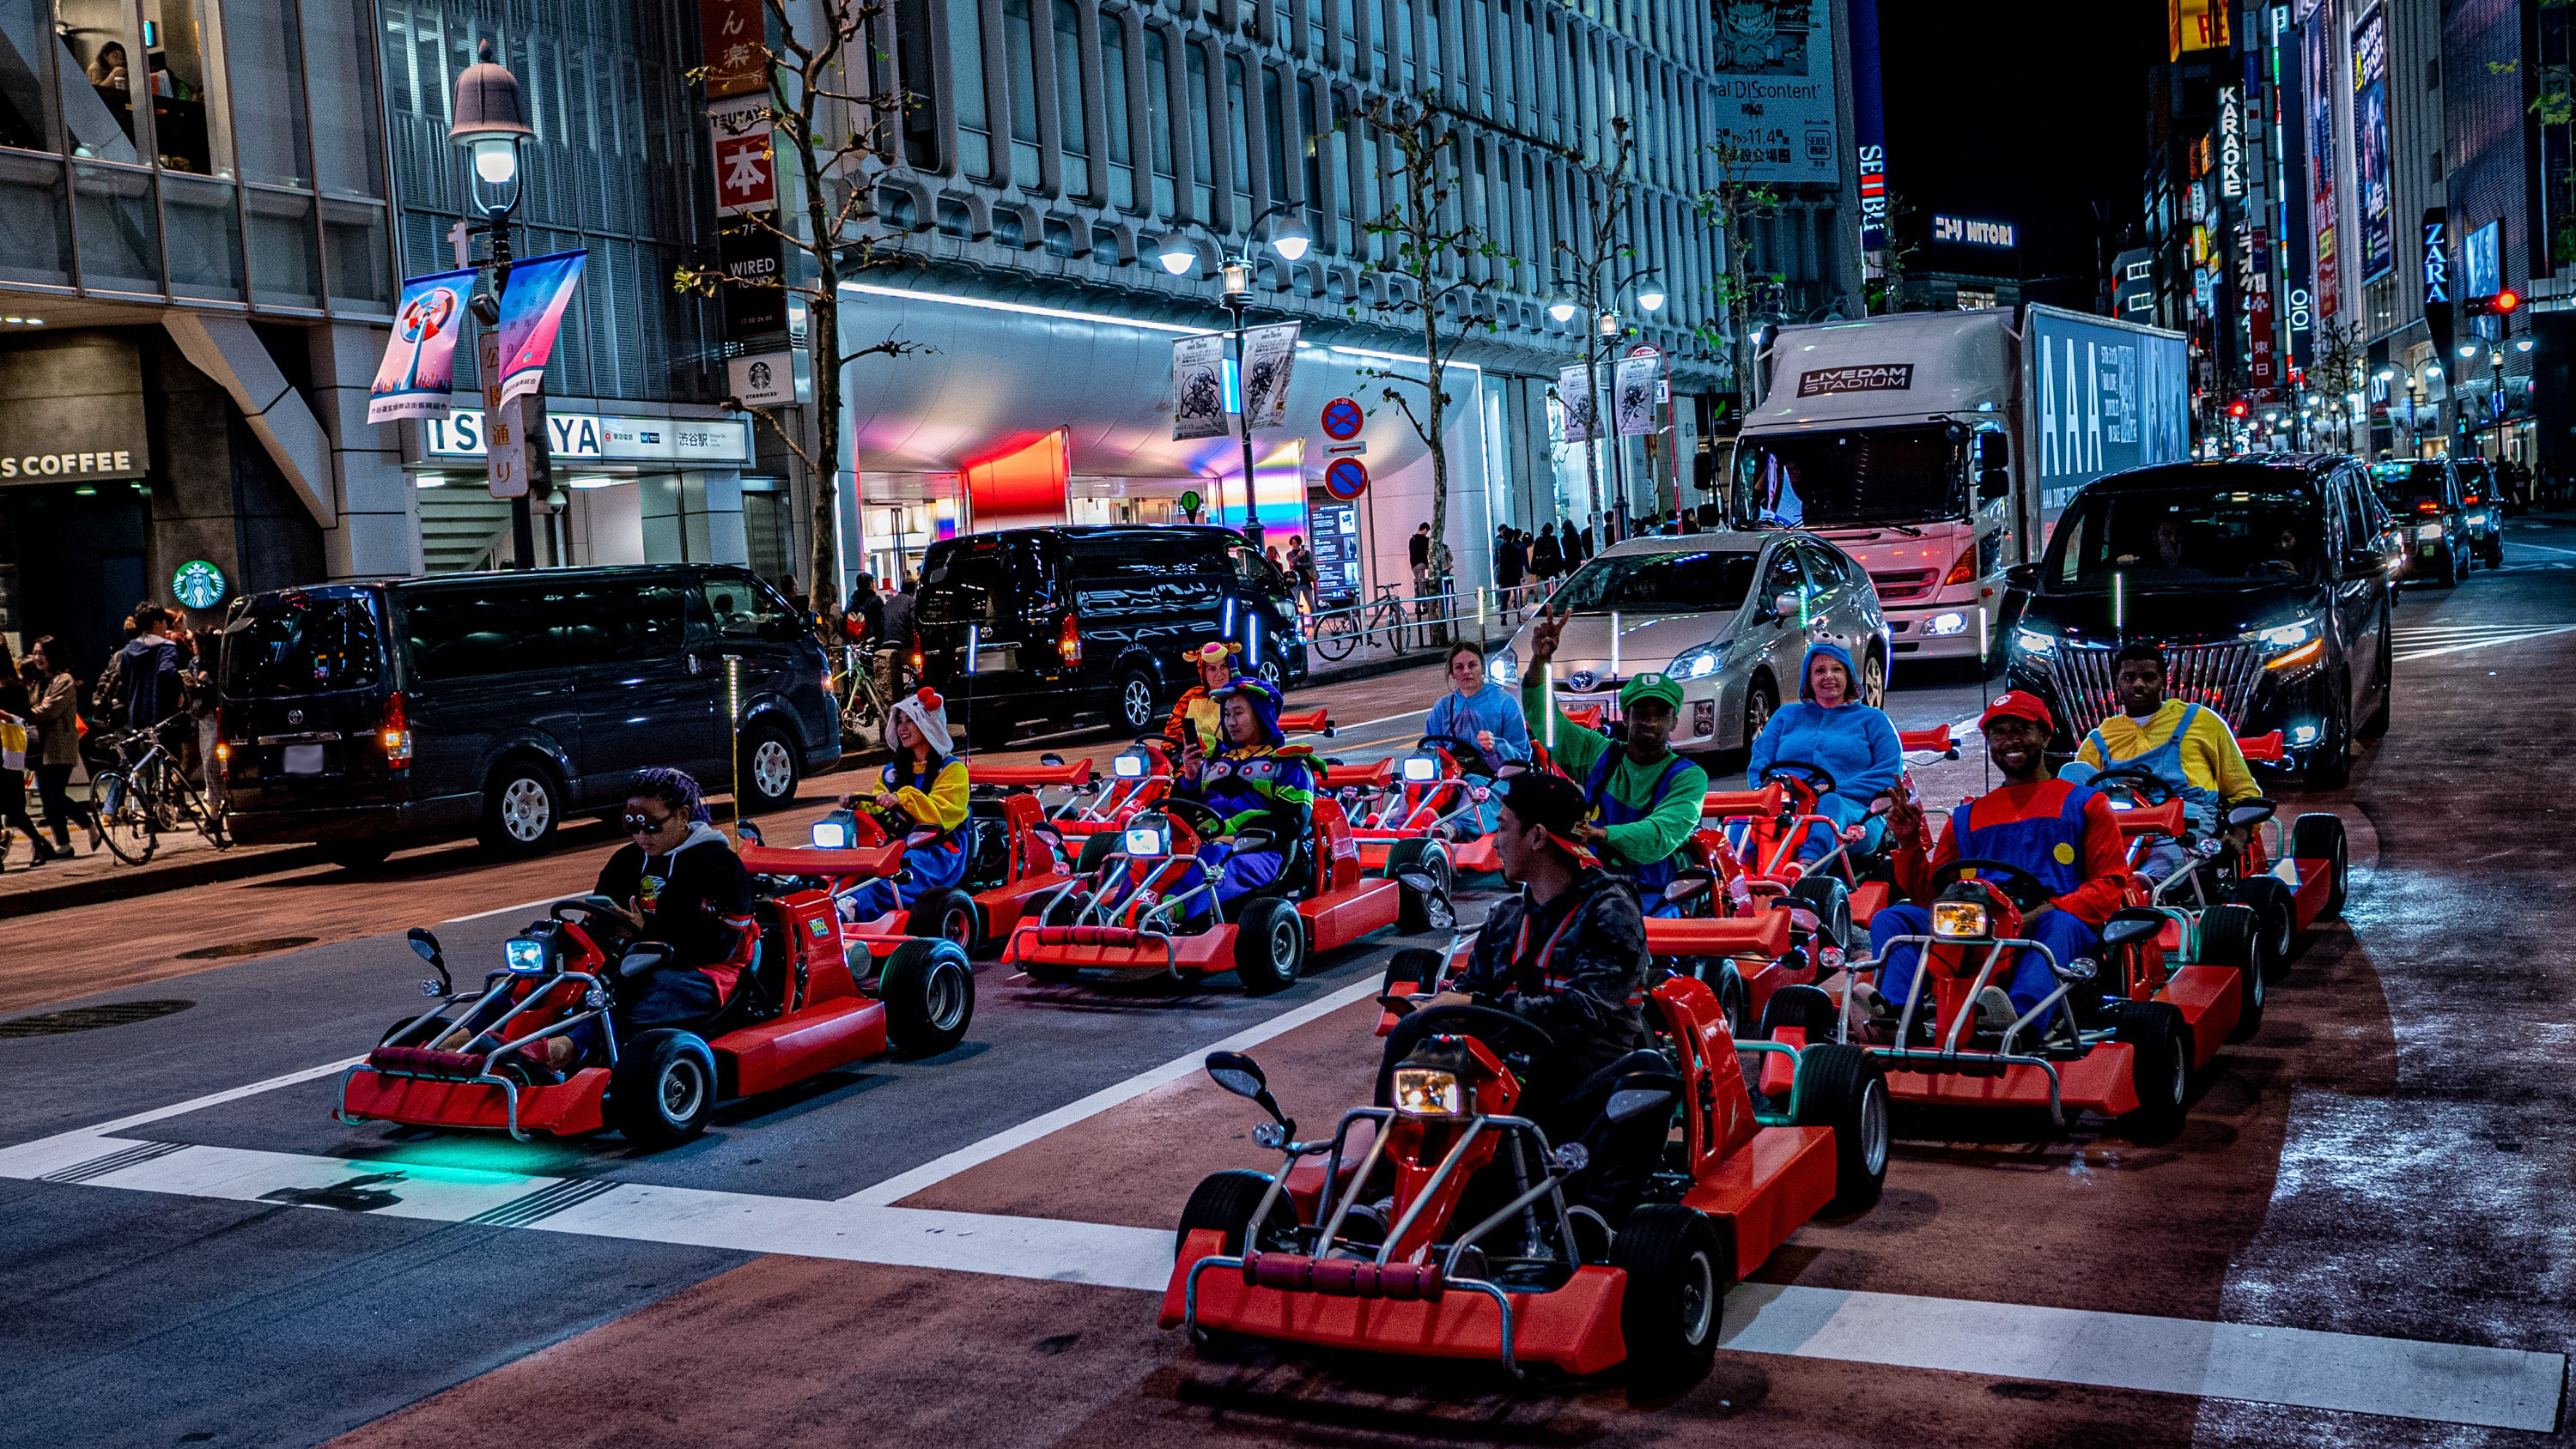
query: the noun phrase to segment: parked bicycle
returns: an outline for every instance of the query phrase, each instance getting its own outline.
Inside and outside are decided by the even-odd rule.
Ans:
[[[834,670],[832,689],[840,704],[840,724],[845,745],[854,741],[872,745],[880,738],[892,698],[907,685],[909,674],[893,651],[871,651],[856,645],[845,645],[839,667]]]
[[[218,851],[233,844],[219,812],[191,782],[164,742],[165,733],[187,719],[183,711],[150,728],[120,733],[108,742],[113,761],[111,767],[94,775],[90,784],[96,821],[112,853],[124,863],[141,865],[156,852],[160,835],[194,827]]]
[[[1312,633],[1314,651],[1325,660],[1337,662],[1346,658],[1370,635],[1383,635],[1392,653],[1404,653],[1409,623],[1406,607],[1411,600],[1400,592],[1397,584],[1385,583],[1377,585],[1375,598],[1367,604],[1338,609],[1316,617]]]

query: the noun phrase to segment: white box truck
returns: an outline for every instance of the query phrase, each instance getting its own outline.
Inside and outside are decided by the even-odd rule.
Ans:
[[[1766,386],[1735,441],[1727,508],[1736,527],[1792,526],[1818,533],[1861,561],[1875,583],[1898,656],[1957,659],[1984,656],[2004,597],[2003,570],[2039,556],[2054,521],[2078,488],[2109,472],[2184,459],[2189,451],[2186,340],[2181,334],[2031,303],[2020,308],[1890,315],[1860,321],[1783,327],[1758,356]]]

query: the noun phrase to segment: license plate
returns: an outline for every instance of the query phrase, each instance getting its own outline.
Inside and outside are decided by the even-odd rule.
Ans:
[[[1574,694],[1560,692],[1554,698],[1561,709],[1574,710],[1596,707],[1603,708],[1605,718],[1616,718],[1618,713],[1616,693]]]
[[[290,744],[282,748],[281,772],[288,775],[320,775],[324,769],[324,747],[319,744]]]
[[[1007,670],[1016,668],[1016,646],[998,646],[978,649],[974,665],[978,671]]]
[[[2419,553],[2421,557],[2430,558],[2435,556],[2438,551],[2438,545],[2428,543],[2420,546]]]

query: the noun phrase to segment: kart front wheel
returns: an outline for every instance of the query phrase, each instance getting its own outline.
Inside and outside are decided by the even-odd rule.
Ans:
[[[2265,951],[2267,965],[2275,975],[2285,968],[2296,939],[2296,902],[2290,887],[2275,876],[2266,874],[2239,880],[2230,893],[2229,902],[2247,906],[2255,912]]]
[[[690,1141],[702,1133],[713,1112],[718,1090],[717,1064],[707,1043],[694,1033],[675,1029],[659,1029],[642,1032],[621,1052],[612,1078],[608,1106],[613,1123],[628,1141],[648,1151]]]
[[[1215,1172],[1198,1184],[1185,1205],[1176,1231],[1175,1254],[1186,1246],[1189,1235],[1195,1230],[1215,1230],[1224,1234],[1224,1252],[1233,1256],[1244,1252],[1253,1217],[1272,1180],[1267,1175],[1242,1168]],[[1284,1192],[1252,1246],[1278,1242],[1294,1229],[1295,1210]]]
[[[1613,1246],[1613,1260],[1626,1274],[1620,1320],[1632,1378],[1646,1385],[1673,1385],[1691,1381],[1708,1371],[1721,1327],[1724,1296],[1733,1281],[1733,1255],[1706,1214],[1677,1204],[1650,1202],[1631,1211]]]
[[[1882,1067],[1876,1057],[1860,1047],[1828,1041],[1800,1053],[1797,1062],[1798,1126],[1828,1126],[1833,1130],[1836,1162],[1836,1192],[1825,1211],[1835,1214],[1853,1214],[1874,1204],[1881,1195],[1889,1157],[1891,1104]]]
[[[1791,1027],[1804,1029],[1809,1046],[1835,1041],[1839,1035],[1840,1014],[1831,996],[1815,986],[1793,984],[1777,988],[1766,1003],[1756,1035],[1761,1040],[1774,1040],[1779,1029]]]
[[[1847,950],[1850,946],[1851,920],[1847,886],[1840,878],[1830,875],[1813,875],[1800,878],[1790,889],[1790,900],[1817,917],[1820,943]]]
[[[2234,968],[2240,976],[2240,1013],[2231,1039],[2246,1039],[2258,1032],[2267,998],[2267,980],[2278,968],[2271,952],[2271,937],[2257,908],[2241,901],[2207,908],[2199,920],[2197,961]]]
[[[906,934],[918,938],[949,941],[970,954],[981,942],[980,915],[975,899],[964,891],[952,888],[943,888],[926,892],[917,899],[907,915]]]
[[[2289,836],[2287,854],[2294,860],[2325,860],[2330,862],[2328,898],[2317,916],[2322,920],[2339,919],[2346,904],[2349,880],[2348,846],[2344,826],[2340,817],[2329,812],[2312,812],[2300,815],[2293,821]]]
[[[916,938],[901,942],[889,957],[877,987],[886,1011],[889,1040],[899,1054],[915,1058],[952,1049],[963,1039],[973,1016],[975,993],[972,967],[962,947],[952,940]]]
[[[1273,897],[1263,897],[1250,902],[1237,921],[1232,953],[1238,978],[1248,995],[1267,995],[1284,989],[1296,982],[1306,945],[1302,920],[1292,903]]]
[[[2133,1084],[2140,1106],[2122,1120],[2124,1128],[2135,1139],[2163,1140],[2179,1130],[2184,1120],[2192,1053],[2190,1032],[2179,1010],[2167,1001],[2114,1003],[2119,1009],[2118,1040],[2133,1045]]]
[[[1382,875],[1399,882],[1399,928],[1410,934],[1448,931],[1454,927],[1456,918],[1451,896],[1453,876],[1449,858],[1437,841],[1426,839],[1398,840],[1391,849]]]
[[[1095,875],[1103,863],[1119,848],[1122,838],[1116,830],[1104,830],[1091,835],[1085,841],[1076,860],[1075,874],[1086,878]]]

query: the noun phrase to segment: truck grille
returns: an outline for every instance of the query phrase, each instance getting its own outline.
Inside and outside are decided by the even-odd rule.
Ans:
[[[1926,569],[1874,573],[1870,576],[1882,603],[1904,602],[1924,598],[1932,592],[1939,575],[1937,570]]]
[[[2167,696],[2215,710],[2233,726],[2241,724],[2262,670],[2253,646],[2240,642],[2166,647]],[[2112,649],[2061,643],[2049,663],[2051,681],[2062,707],[2072,716],[2064,722],[2079,738],[2090,724],[2118,711]]]

